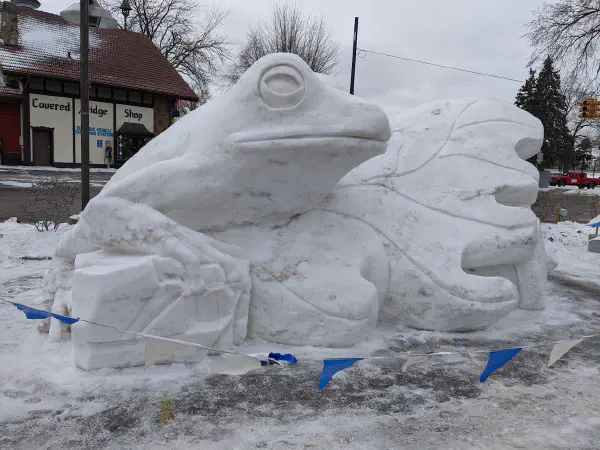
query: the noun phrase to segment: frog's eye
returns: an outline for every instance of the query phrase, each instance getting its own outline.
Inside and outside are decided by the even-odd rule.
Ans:
[[[305,91],[305,84],[302,76],[299,71],[288,65],[280,65],[271,68],[264,73],[260,81],[259,88],[260,95],[262,99],[268,106],[279,109],[290,108],[298,104],[303,99]]]

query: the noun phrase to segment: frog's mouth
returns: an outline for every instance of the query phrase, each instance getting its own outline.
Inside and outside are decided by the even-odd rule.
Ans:
[[[359,129],[344,129],[319,133],[315,133],[311,130],[302,129],[274,131],[251,133],[236,133],[230,136],[231,141],[236,145],[253,146],[251,145],[262,144],[279,143],[283,144],[287,143],[293,146],[300,144],[304,141],[312,145],[315,141],[332,142],[348,142],[358,144],[363,143],[368,145],[373,144],[386,144],[390,137],[390,132],[388,127],[382,127],[374,126],[369,128]]]
[[[319,153],[338,154],[345,151],[353,154],[367,152],[373,156],[384,153],[387,145],[387,141],[376,137],[355,135],[347,135],[309,134],[303,135],[300,134],[296,135],[259,137],[238,141],[234,144],[246,152],[277,150],[278,151],[305,149],[318,149]]]

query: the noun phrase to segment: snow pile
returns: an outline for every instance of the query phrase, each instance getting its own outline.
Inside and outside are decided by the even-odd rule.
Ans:
[[[540,191],[547,192],[558,193],[566,195],[575,195],[596,196],[600,196],[600,188],[590,189],[584,188],[586,189],[580,189],[576,186],[567,186],[563,187],[556,187],[540,188]]]
[[[69,230],[72,226],[66,224],[62,224],[57,232],[51,231],[40,232],[31,224],[18,224],[14,218],[0,223],[0,262],[3,268],[11,268],[15,261],[26,259],[50,259],[54,252],[56,246],[65,232]]]
[[[548,248],[555,254],[559,266],[551,272],[551,276],[565,280],[575,282],[590,289],[600,290],[600,254],[588,252],[588,236],[595,233],[595,229],[586,225],[573,222],[562,222],[558,224],[543,224],[542,227]]]
[[[0,185],[3,186],[17,187],[24,188],[29,188],[33,187],[33,183],[18,181],[6,180],[2,180],[4,181],[0,181]]]
[[[584,247],[587,249],[588,235],[595,232],[594,228],[575,222],[567,221],[556,224],[546,223],[542,225],[545,239],[549,242],[548,246],[558,252],[566,250],[570,253],[574,249],[579,250]]]

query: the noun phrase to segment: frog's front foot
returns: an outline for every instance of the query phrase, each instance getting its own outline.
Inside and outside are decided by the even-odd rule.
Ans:
[[[101,250],[80,254],[75,258],[71,290],[62,292],[57,290],[52,311],[58,314],[69,313],[72,305],[72,316],[124,330],[190,341],[209,347],[228,347],[242,342],[246,337],[250,291],[249,262],[234,256],[237,248],[220,242],[208,236],[183,227],[149,206],[112,197],[95,197],[83,214],[78,225],[91,243]],[[73,325],[72,338],[74,344],[76,366],[87,370],[102,367],[120,367],[144,364],[144,342],[136,336],[83,322]],[[169,355],[169,361],[184,361],[197,360],[202,355],[194,348]],[[53,322],[50,333],[60,337],[60,324]]]
[[[76,255],[95,251],[100,248],[89,241],[78,225],[64,235],[59,243],[55,252],[49,269],[45,277],[43,290],[45,299],[44,303],[47,310],[60,315],[69,315],[71,310],[71,283]],[[39,333],[49,333],[49,339],[54,342],[62,340],[62,331],[69,327],[55,320],[45,319],[39,323],[38,328]]]

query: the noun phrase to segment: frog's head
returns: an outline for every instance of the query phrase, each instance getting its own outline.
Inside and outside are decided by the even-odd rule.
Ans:
[[[257,61],[241,78],[228,97],[236,103],[238,110],[236,116],[237,127],[225,138],[228,143],[248,153],[255,151],[268,152],[270,157],[289,156],[288,150],[302,153],[297,156],[305,161],[311,156],[306,152],[313,152],[319,160],[326,154],[329,158],[339,156],[349,165],[348,170],[368,159],[384,152],[390,133],[389,121],[381,108],[326,84],[320,76],[314,73],[304,61],[296,55],[280,53],[266,56]]]
[[[173,127],[182,130],[184,126],[195,139],[188,141],[188,151],[201,153],[205,161],[214,161],[213,167],[227,167],[226,173],[219,172],[219,186],[228,185],[227,192],[219,191],[219,196],[210,197],[216,202],[224,201],[220,196],[227,196],[227,211],[236,211],[236,221],[249,222],[285,217],[311,209],[333,190],[340,179],[348,172],[365,161],[384,152],[391,135],[389,121],[381,108],[326,84],[300,57],[292,54],[271,54],[260,59],[247,71],[230,91],[185,117]],[[223,223],[231,223],[224,212],[222,216]]]

